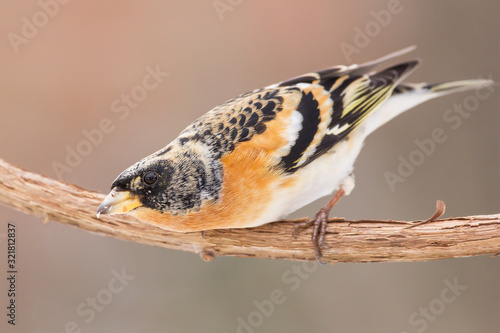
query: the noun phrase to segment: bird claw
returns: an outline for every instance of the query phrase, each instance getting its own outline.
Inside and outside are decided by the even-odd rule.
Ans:
[[[324,240],[328,223],[328,213],[325,209],[321,209],[314,218],[304,222],[300,222],[295,224],[294,229],[292,233],[293,238],[295,239],[297,230],[308,227],[312,225],[313,227],[312,240],[314,252],[316,261],[322,265],[327,264],[322,261],[322,249],[329,249]]]
[[[294,228],[292,232],[292,236],[295,240],[296,238],[296,232],[301,229],[306,228],[313,224],[314,220],[315,219],[310,219],[310,220],[303,222],[301,222],[295,223]]]
[[[313,219],[303,222],[296,223],[294,229],[292,233],[293,238],[295,239],[295,235],[297,230],[303,228],[313,225],[312,240],[315,257],[316,261],[320,264],[324,265],[326,263],[322,261],[322,249],[325,250],[330,248],[325,243],[325,237],[327,229],[328,221],[328,217],[329,213],[334,205],[338,202],[343,195],[345,195],[345,190],[341,186],[330,200],[316,215]],[[353,180],[352,176],[349,178]]]

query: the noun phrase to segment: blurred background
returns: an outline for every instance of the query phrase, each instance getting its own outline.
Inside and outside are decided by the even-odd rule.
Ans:
[[[500,0],[387,1],[245,1],[241,0],[139,1],[97,1],[28,0],[0,2],[0,157],[14,165],[105,193],[116,176],[129,165],[168,144],[188,124],[214,106],[241,93],[327,66],[365,62],[413,44],[419,48],[399,61],[417,57],[425,61],[411,77],[411,81],[441,81],[488,77],[500,82]],[[478,257],[415,263],[340,264],[317,267],[289,261],[230,258],[216,258],[212,263],[203,262],[197,255],[105,238],[55,222],[45,223],[1,205],[0,214],[0,288],[0,332],[429,332],[500,332],[500,257]],[[355,166],[357,189],[335,207],[332,215],[356,219],[423,219],[432,215],[437,198],[447,203],[446,217],[500,212],[500,96],[497,85],[480,101],[472,91],[430,101],[394,120],[370,136]],[[7,325],[6,235],[8,221],[17,225],[18,277],[17,326]],[[386,179],[387,172],[397,173],[401,161],[417,150],[416,140],[428,139],[435,128],[442,128],[447,139],[403,180],[390,186]],[[82,142],[107,118],[111,128],[89,146]],[[292,217],[312,216],[326,201],[326,197],[295,213]],[[281,292],[280,304],[269,306],[273,289]],[[66,160],[70,150],[85,152],[68,164]],[[142,82],[152,71],[158,74],[148,87]],[[467,110],[461,114],[454,113],[454,105]]]

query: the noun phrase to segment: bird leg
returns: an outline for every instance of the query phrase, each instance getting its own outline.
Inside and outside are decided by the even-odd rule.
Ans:
[[[340,199],[345,193],[344,189],[341,186],[334,195],[326,205],[316,214],[315,218],[309,220],[304,222],[296,223],[292,235],[294,239],[295,237],[296,231],[300,229],[308,227],[313,225],[312,241],[316,260],[321,264],[325,264],[321,261],[322,257],[321,249],[328,249],[324,242],[328,221],[328,217],[330,212],[333,207]]]

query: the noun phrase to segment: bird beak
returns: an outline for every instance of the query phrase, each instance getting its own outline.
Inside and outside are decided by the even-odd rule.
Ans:
[[[112,190],[104,200],[99,207],[97,211],[97,218],[101,214],[122,214],[127,212],[142,205],[138,197],[134,195],[128,191],[118,191],[115,186]]]

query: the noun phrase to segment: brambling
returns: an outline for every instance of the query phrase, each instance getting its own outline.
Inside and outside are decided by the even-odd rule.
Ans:
[[[162,149],[144,158],[121,173],[112,184],[110,192],[98,209],[98,214],[128,214],[158,227],[177,232],[189,232],[229,228],[250,228],[278,220],[317,199],[335,192],[332,199],[311,220],[296,225],[294,230],[313,225],[312,240],[315,257],[320,262],[329,212],[341,197],[350,193],[354,187],[353,165],[367,136],[388,121],[407,110],[432,98],[489,84],[490,80],[471,80],[437,84],[411,84],[402,82],[419,64],[419,60],[411,60],[377,71],[380,64],[415,49],[410,47],[365,64],[333,67],[300,76],[243,94],[214,108],[187,127],[175,140]]]

